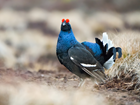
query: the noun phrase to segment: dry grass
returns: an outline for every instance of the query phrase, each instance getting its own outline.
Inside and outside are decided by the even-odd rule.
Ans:
[[[122,52],[123,54],[121,59],[117,59],[115,64],[114,65],[110,70],[106,71],[106,72],[110,79],[114,78],[114,77],[118,79],[119,80],[126,82],[129,82],[131,86],[132,85],[135,85],[133,86],[134,88],[132,89],[139,89],[140,79],[140,70],[139,72],[140,68],[140,39],[139,32],[127,31],[128,32],[124,32],[117,34],[111,34],[110,32],[110,34],[115,45],[116,46],[120,46],[122,48]],[[129,81],[125,81],[127,80],[129,79]]]

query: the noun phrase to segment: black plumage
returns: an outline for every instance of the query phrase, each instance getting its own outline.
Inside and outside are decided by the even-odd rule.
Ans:
[[[68,19],[66,20],[63,19],[62,21],[60,34],[59,35],[57,43],[57,47],[56,52],[58,59],[60,62],[62,64],[70,71],[78,76],[83,79],[88,78],[99,81],[104,82],[106,76],[104,72],[104,64],[112,55],[114,60],[115,60],[116,54],[116,52],[119,52],[119,58],[121,55],[121,50],[118,46],[117,50],[115,47],[113,47],[108,50],[108,45],[107,43],[104,47],[103,42],[102,42],[97,38],[95,39],[96,41],[95,45],[94,43],[85,42],[79,43],[76,39],[71,28],[71,26]]]

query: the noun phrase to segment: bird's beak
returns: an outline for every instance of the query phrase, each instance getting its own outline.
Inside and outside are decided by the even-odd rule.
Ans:
[[[64,26],[67,24],[64,22],[61,24]]]

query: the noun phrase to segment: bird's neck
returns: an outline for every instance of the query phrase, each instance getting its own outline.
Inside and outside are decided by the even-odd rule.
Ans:
[[[78,42],[75,37],[72,30],[68,31],[70,32],[61,31],[59,35],[57,45],[57,49],[58,53],[66,53],[68,50],[70,48],[76,44],[78,43]]]

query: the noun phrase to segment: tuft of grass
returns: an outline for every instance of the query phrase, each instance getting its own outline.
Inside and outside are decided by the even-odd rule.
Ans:
[[[131,87],[132,90],[140,88],[140,56],[140,37],[139,32],[132,32],[128,31],[130,32],[123,32],[116,34],[110,34],[112,33],[108,34],[113,36],[108,36],[112,39],[115,46],[120,46],[122,49],[122,57],[121,59],[117,59],[115,63],[112,68],[106,71],[107,76],[108,74],[109,80],[108,82],[107,80],[107,85],[109,82],[111,83],[115,81],[115,80],[118,81],[118,80],[120,81],[116,83],[119,85],[122,81],[125,85],[126,83],[128,84],[124,86],[124,85],[120,85],[121,88],[125,89],[129,89]]]

